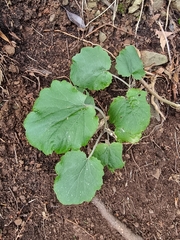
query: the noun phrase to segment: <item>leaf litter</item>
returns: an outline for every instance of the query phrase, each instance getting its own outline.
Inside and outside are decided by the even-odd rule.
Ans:
[[[78,28],[85,29],[86,27],[84,21],[80,16],[69,11],[64,7],[63,7],[65,10],[70,21],[74,23],[74,24],[78,26]]]

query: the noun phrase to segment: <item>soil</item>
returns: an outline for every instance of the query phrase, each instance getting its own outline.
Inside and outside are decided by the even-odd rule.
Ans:
[[[94,44],[99,44],[99,31],[105,33],[107,38],[101,45],[116,56],[123,47],[129,44],[133,44],[140,50],[151,50],[163,54],[159,40],[155,34],[155,30],[160,28],[154,20],[149,1],[145,1],[142,18],[139,24],[137,36],[134,34],[138,17],[134,14],[129,14],[127,9],[117,13],[114,27],[106,23],[112,23],[112,13],[110,9],[103,15],[92,23],[95,31],[86,36],[88,32],[79,30],[76,25],[69,21],[64,9],[60,7],[61,3],[55,0],[27,0],[25,4],[23,0],[0,1],[0,29],[10,40],[16,42],[15,54],[8,55],[5,51],[5,47],[8,43],[0,38],[1,62],[1,68],[4,74],[3,82],[1,82],[0,113],[1,124],[0,129],[0,240],[52,240],[89,239],[112,240],[123,239],[102,217],[96,208],[91,202],[75,206],[64,206],[58,202],[53,191],[53,182],[55,175],[54,167],[59,160],[59,156],[55,154],[48,156],[30,146],[26,139],[23,124],[25,118],[32,108],[33,104],[41,89],[48,87],[53,79],[68,79],[72,56],[79,52],[82,47]],[[117,170],[113,174],[106,169],[104,177],[104,185],[97,195],[117,218],[124,223],[135,233],[139,234],[144,240],[180,240],[180,113],[166,105],[160,105],[160,109],[166,118],[164,122],[153,117],[151,123],[144,133],[141,141],[135,145],[124,144],[123,159],[127,162],[123,170]],[[178,77],[174,81],[167,73],[170,66],[168,63],[160,67],[166,70],[156,82],[155,88],[159,95],[176,102],[180,100]],[[103,110],[107,110],[105,106],[111,102],[112,98],[125,93],[124,85],[114,80],[112,85],[108,89],[94,94],[96,101]],[[177,30],[170,40],[170,46],[173,62],[178,64],[180,35],[177,21],[180,17],[180,13],[170,7],[169,17],[176,23]],[[84,12],[85,21],[92,19],[97,9],[101,11],[107,7],[99,1],[95,8]],[[69,1],[67,9],[79,15],[81,1]],[[164,3],[163,7],[156,12],[165,24],[166,18],[162,13],[166,12],[168,3]],[[156,72],[157,68],[153,67],[147,70]],[[167,48],[164,52],[167,56]],[[129,7],[133,1],[127,7]]]

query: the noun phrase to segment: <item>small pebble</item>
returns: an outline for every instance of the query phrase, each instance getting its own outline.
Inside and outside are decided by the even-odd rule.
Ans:
[[[4,45],[3,49],[7,54],[11,56],[15,54],[15,48],[13,46],[9,45]]]
[[[177,210],[177,215],[180,216],[180,209]]]
[[[19,218],[14,221],[14,222],[16,226],[20,226],[22,224],[22,220],[23,219]]]
[[[69,4],[69,0],[63,0],[62,3],[63,6],[65,6]]]
[[[55,14],[51,14],[53,15],[50,15],[49,21],[52,22],[55,20],[56,15]]]
[[[4,189],[3,188],[2,181],[0,179],[0,190]]]
[[[97,2],[95,1],[91,2],[88,2],[88,8],[93,8],[97,7]]]
[[[19,73],[19,68],[13,64],[10,64],[9,67],[9,72],[14,73]]]
[[[107,38],[106,34],[100,31],[99,35],[99,39],[100,43],[103,43]]]

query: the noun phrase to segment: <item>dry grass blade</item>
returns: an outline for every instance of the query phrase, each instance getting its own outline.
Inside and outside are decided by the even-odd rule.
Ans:
[[[5,41],[9,43],[12,43],[10,41],[2,31],[0,29],[0,37]]]
[[[140,15],[138,21],[136,25],[135,33],[135,37],[136,37],[139,25],[140,21],[141,21],[142,15],[144,4],[144,0],[143,0],[141,6]]]

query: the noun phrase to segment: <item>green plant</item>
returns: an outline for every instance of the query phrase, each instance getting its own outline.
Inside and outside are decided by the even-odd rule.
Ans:
[[[112,172],[115,170],[124,166],[122,158],[123,142],[127,142],[134,143],[139,141],[143,132],[149,124],[150,118],[150,107],[146,100],[146,92],[139,89],[129,88],[125,97],[121,96],[116,97],[110,105],[107,116],[100,108],[96,106],[94,100],[89,94],[88,90],[103,90],[111,84],[113,75],[109,72],[111,65],[111,60],[108,54],[99,46],[94,48],[90,47],[82,48],[81,52],[73,57],[70,74],[70,78],[74,86],[65,80],[61,81],[54,80],[49,88],[42,89],[39,96],[35,102],[32,111],[27,116],[24,122],[24,126],[26,130],[26,136],[30,144],[40,150],[47,155],[53,152],[60,154],[64,154],[61,159],[57,164],[55,168],[57,175],[54,182],[54,190],[59,201],[63,204],[79,204],[85,201],[91,201],[94,196],[96,191],[100,189],[103,183],[102,178],[104,173],[103,169],[106,165]],[[125,77],[132,77],[139,81],[145,74],[142,63],[134,47],[128,46],[122,50],[116,60],[116,68],[119,74]],[[91,138],[94,142],[94,146],[88,156],[80,149],[87,145]],[[114,125],[114,130],[109,128],[109,122]],[[97,115],[98,111],[101,116],[101,121]],[[104,139],[102,143],[102,135],[105,135]]]
[[[124,7],[123,3],[119,3],[118,6],[117,11],[121,13],[122,14],[126,13],[125,12],[125,5]]]

